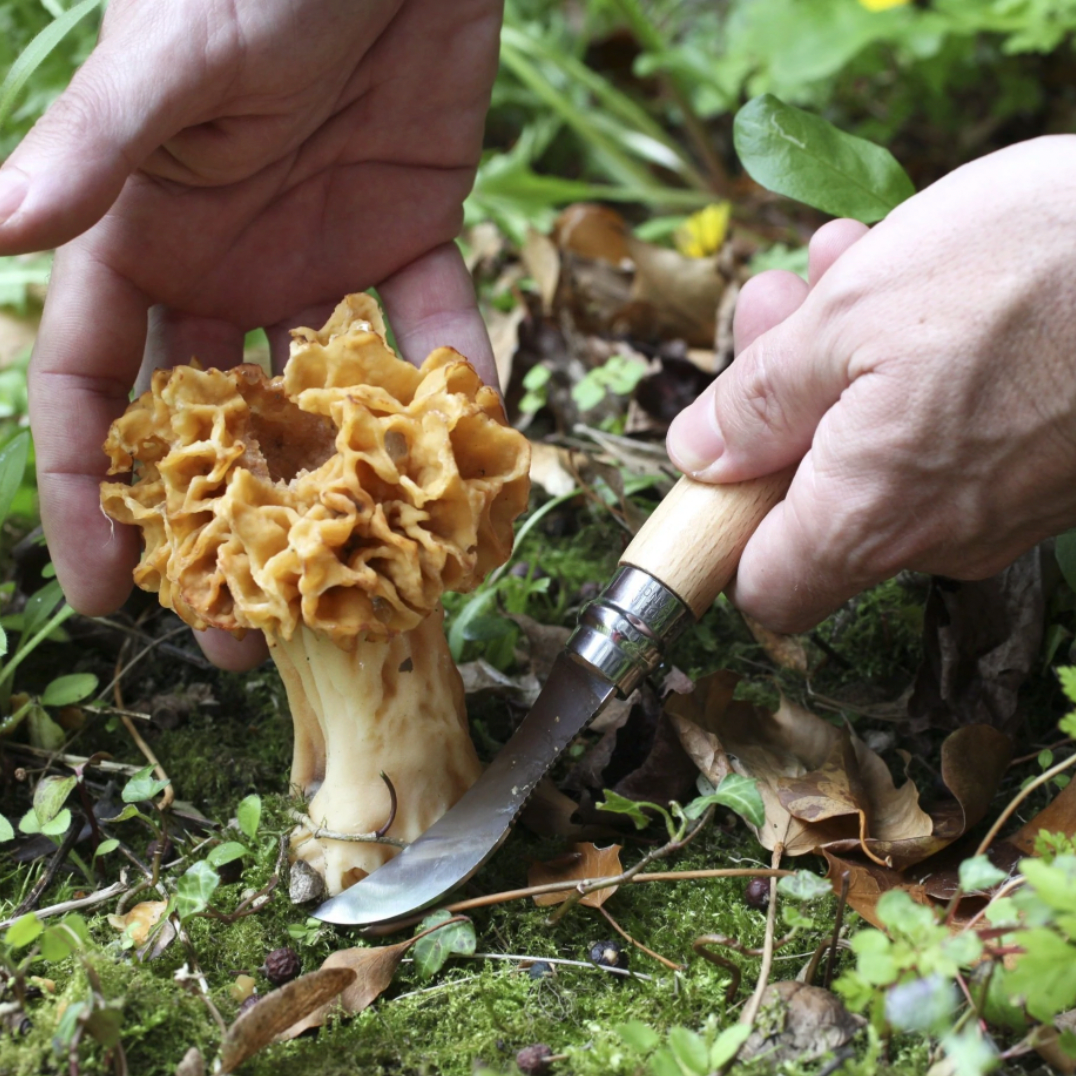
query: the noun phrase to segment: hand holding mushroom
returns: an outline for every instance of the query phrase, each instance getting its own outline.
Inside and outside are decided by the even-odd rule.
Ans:
[[[381,771],[395,788],[399,807],[387,835],[410,841],[426,829],[475,781],[480,767],[467,731],[462,686],[441,630],[440,597],[444,589],[469,590],[511,553],[513,519],[527,506],[529,449],[525,438],[505,424],[500,400],[456,351],[439,347],[417,370],[390,351],[376,304],[365,295],[348,296],[322,330],[296,329],[284,375],[269,381],[257,366],[242,365],[226,372],[193,365],[155,372],[152,387],[113,424],[105,446],[113,474],[135,470],[137,481],[104,483],[101,503],[112,519],[141,527],[145,549],[134,579],[196,628],[262,629],[287,690],[296,734],[291,783],[308,797],[312,827],[352,834],[373,833],[389,818],[390,798]],[[381,864],[393,851],[388,846],[320,838],[305,826],[293,836],[293,851],[322,874],[335,894]]]

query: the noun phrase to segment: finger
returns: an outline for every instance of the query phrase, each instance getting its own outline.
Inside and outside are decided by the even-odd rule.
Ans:
[[[869,227],[857,221],[844,218],[826,223],[812,235],[809,245],[809,259],[808,278],[811,288],[815,286],[834,262],[855,243],[869,232]]]
[[[244,332],[235,325],[221,319],[193,317],[157,304],[149,311],[147,338],[141,367],[135,387],[136,395],[148,390],[153,370],[187,364],[195,357],[204,367],[227,369],[243,361]]]
[[[780,323],[797,310],[806,298],[809,290],[807,282],[797,274],[782,270],[770,270],[749,279],[744,285],[737,300],[733,325],[735,353],[738,355],[761,335]]]
[[[100,43],[73,78],[69,88],[58,98],[8,158],[0,172],[0,251],[7,254],[58,247],[93,226],[115,201],[128,177],[153,150],[183,125],[176,111],[177,102],[190,103],[181,81],[190,67],[174,55],[161,55],[163,47],[174,54],[173,42],[151,34],[133,43],[127,34]]]
[[[808,294],[808,285],[802,278],[791,272],[775,270],[759,274],[745,284],[738,299],[734,319],[734,336],[736,355],[740,354],[766,332],[783,322],[799,308]],[[715,421],[715,393],[722,382],[718,379],[702,393],[698,399],[676,417],[670,427],[667,438],[667,450],[674,463],[684,472],[702,477],[701,472],[711,465],[724,448],[724,441]]]
[[[102,615],[120,606],[132,586],[131,572],[138,558],[139,541],[136,530],[116,524],[101,512],[99,487],[109,464],[102,448],[110,423],[124,411],[143,350],[148,302],[138,290],[83,251],[72,247],[58,253],[28,378],[30,415],[34,434],[41,517],[57,574],[69,602],[83,615]]]
[[[435,347],[452,346],[469,360],[485,383],[500,388],[488,333],[478,309],[472,278],[455,243],[447,243],[424,255],[380,284],[378,289],[404,357],[418,366]]]
[[[211,628],[204,631],[194,631],[194,636],[206,657],[216,666],[230,672],[243,672],[255,668],[267,659],[269,655],[268,647],[261,632],[257,631],[249,631],[241,641],[227,632]]]

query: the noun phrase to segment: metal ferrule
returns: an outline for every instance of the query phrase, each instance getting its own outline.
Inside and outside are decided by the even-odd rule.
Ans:
[[[663,648],[695,620],[690,610],[680,598],[648,573],[630,566],[622,566],[609,584],[596,599],[585,606],[576,629],[568,641],[567,650],[572,658],[588,666],[615,685],[620,695],[627,696],[661,661]]]

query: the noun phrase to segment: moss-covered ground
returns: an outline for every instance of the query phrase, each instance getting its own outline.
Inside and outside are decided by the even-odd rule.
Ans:
[[[660,1033],[675,1025],[698,1027],[714,1017],[722,1027],[737,1013],[757,975],[757,959],[734,956],[743,966],[743,988],[727,1009],[728,972],[693,956],[692,941],[702,933],[722,933],[752,947],[763,941],[765,915],[743,900],[744,881],[736,879],[624,886],[608,901],[607,909],[633,938],[687,969],[675,973],[636,950],[631,953],[632,978],[614,977],[592,967],[556,965],[554,975],[532,979],[518,958],[586,961],[590,944],[615,936],[596,910],[578,907],[555,924],[528,900],[473,912],[478,953],[504,957],[453,958],[433,980],[422,980],[406,961],[389,990],[366,1013],[286,1044],[269,1047],[243,1067],[251,1076],[424,1073],[466,1076],[480,1063],[495,1072],[513,1072],[516,1050],[540,1042],[568,1056],[556,1071],[590,1075],[642,1072],[640,1055],[625,1043],[616,1028],[630,1020],[641,1020]],[[146,658],[129,690],[151,695],[195,682],[208,684],[215,704],[195,707],[177,728],[146,733],[173,780],[177,796],[220,824],[228,822],[242,797],[257,792],[266,804],[261,831],[241,879],[218,890],[213,903],[226,912],[272,876],[280,835],[287,831],[290,720],[276,673],[268,666],[245,676],[227,675],[157,653]],[[85,912],[93,940],[88,954],[106,997],[122,1003],[122,1038],[130,1072],[136,1076],[171,1076],[187,1049],[196,1045],[211,1060],[220,1041],[219,1031],[196,993],[175,980],[188,955],[177,941],[156,960],[139,963],[106,918],[111,905]],[[842,659],[813,654],[815,691],[834,694],[853,685],[893,698],[912,679],[917,657],[923,588],[906,582],[887,584],[820,629],[819,639]],[[292,907],[282,886],[260,912],[230,924],[198,916],[187,921],[190,939],[222,1015],[230,1023],[239,1008],[230,991],[238,973],[251,972],[263,993],[270,986],[257,970],[270,950],[294,945],[309,972],[336,948],[379,943],[308,920],[308,908]],[[606,578],[624,537],[600,517],[565,535],[538,529],[519,554],[556,580],[555,593],[529,597],[526,611],[545,621],[570,623],[587,585]],[[803,678],[774,668],[732,609],[720,603],[672,657],[691,676],[729,665],[745,674],[744,691],[772,701],[779,685],[803,695]],[[73,958],[57,964],[36,963],[31,971],[55,982],[55,991],[29,1003],[33,1026],[26,1034],[0,1034],[0,1075],[12,1076],[72,1071],[53,1043],[62,1008],[86,995],[85,975]],[[762,864],[767,857],[744,827],[714,825],[667,866],[678,869]],[[526,886],[528,864],[560,852],[562,843],[518,830],[469,887],[478,893]],[[891,1044],[888,1062],[865,1044],[844,1072],[916,1074],[929,1068],[929,1047],[918,1040]],[[112,718],[92,715],[69,749],[85,754],[102,749],[136,765],[141,758]],[[8,915],[44,867],[4,861],[0,867],[0,915]],[[774,978],[794,978],[825,932],[807,932],[777,956]],[[486,699],[473,707],[490,750],[510,724],[504,702]],[[59,902],[89,887],[78,874],[61,874],[41,903]],[[4,811],[12,818],[25,808],[25,783],[13,778],[6,785]],[[81,1050],[82,1073],[108,1072],[102,1048],[90,1043]],[[75,653],[78,665],[107,675],[110,659],[90,648]],[[629,840],[622,855],[626,866],[647,850]],[[823,1064],[787,1065],[786,1073],[818,1073]],[[109,859],[102,882],[116,877],[121,862]],[[140,831],[129,843],[141,853],[150,834]],[[822,927],[831,922],[833,907],[814,911]]]

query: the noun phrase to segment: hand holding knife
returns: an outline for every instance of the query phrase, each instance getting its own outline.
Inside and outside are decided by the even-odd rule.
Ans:
[[[532,791],[567,746],[616,692],[626,696],[660,662],[664,648],[704,613],[733,576],[742,551],[754,529],[788,490],[793,470],[734,485],[714,486],[683,477],[657,508],[625,551],[614,579],[585,610],[532,709],[496,759],[458,803],[401,854],[352,887],[327,901],[314,914],[318,919],[342,925],[367,925],[401,918],[433,904],[471,877],[501,844]]]

